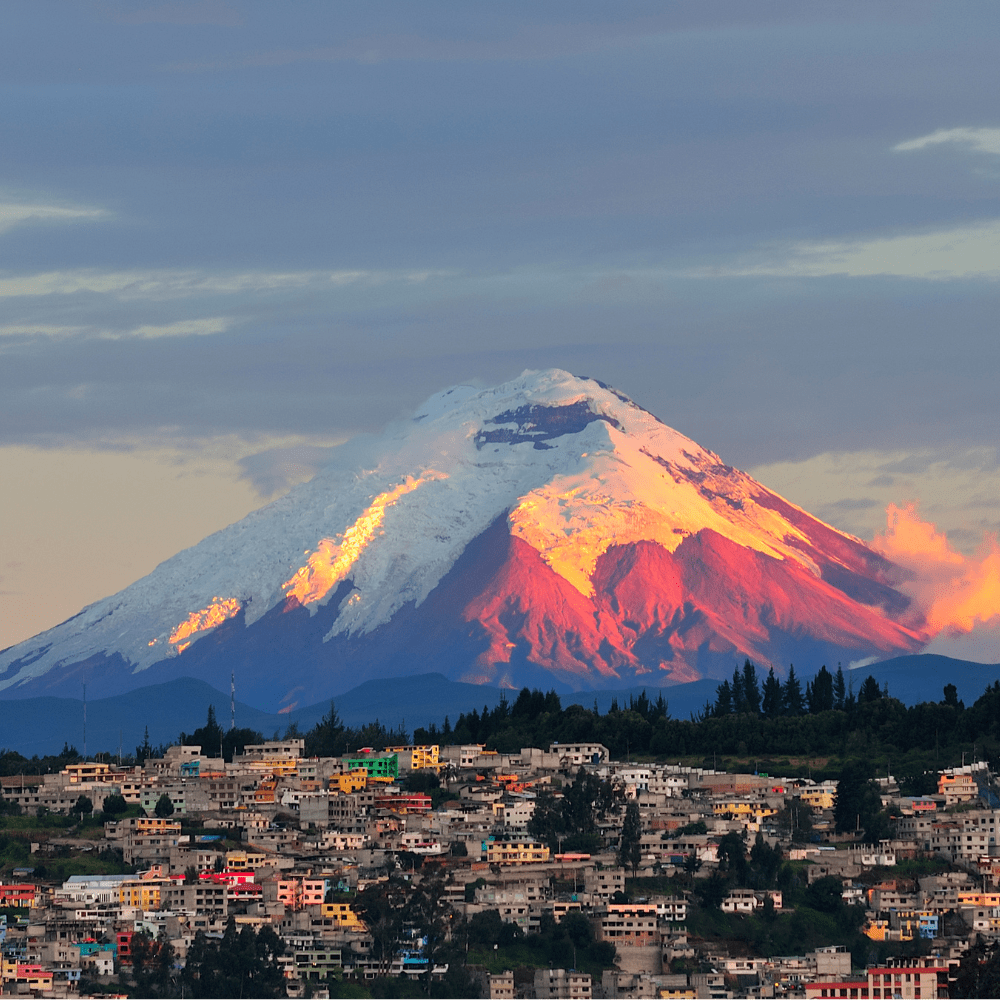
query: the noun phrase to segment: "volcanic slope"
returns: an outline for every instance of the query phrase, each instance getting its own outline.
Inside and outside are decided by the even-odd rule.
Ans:
[[[669,684],[728,674],[745,655],[783,671],[791,660],[813,670],[823,661],[914,652],[926,642],[919,616],[897,588],[903,572],[861,542],[811,517],[602,383],[553,370],[529,373],[489,390],[460,385],[433,396],[411,419],[391,425],[383,435],[354,438],[310,482],[158,566],[150,575],[31,640],[0,653],[1,696],[78,695],[83,679],[95,698],[188,675],[224,688],[235,669],[242,698],[269,710],[317,701],[367,680],[439,671],[456,680],[507,686],[542,685],[564,690]]]

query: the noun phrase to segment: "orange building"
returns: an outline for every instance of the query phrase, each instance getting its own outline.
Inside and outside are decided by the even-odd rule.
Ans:
[[[977,797],[978,793],[977,785],[970,773],[951,773],[943,772],[938,778],[938,794],[944,796],[946,805],[950,805],[960,802],[969,801]]]

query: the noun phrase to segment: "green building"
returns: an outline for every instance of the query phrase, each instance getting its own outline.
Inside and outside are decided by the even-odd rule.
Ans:
[[[344,757],[348,770],[363,768],[367,771],[369,779],[387,781],[395,781],[398,776],[398,754],[393,754],[382,756],[363,754]]]

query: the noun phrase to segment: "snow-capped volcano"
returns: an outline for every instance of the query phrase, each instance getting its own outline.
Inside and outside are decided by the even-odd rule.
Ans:
[[[530,373],[491,389],[457,386],[432,397],[410,420],[392,425],[383,435],[358,438],[336,450],[336,458],[308,483],[167,561],[146,577],[27,642],[0,653],[0,691],[7,696],[78,691],[80,679],[105,695],[187,674],[220,684],[236,669],[243,695],[271,703],[319,699],[368,679],[436,670],[457,679],[515,686],[538,683],[574,688],[660,685],[727,673],[743,655],[780,668],[797,658],[807,670],[825,659],[913,651],[925,642],[906,597],[894,588],[901,572],[864,543],[825,525],[663,423],[624,396],[599,382],[552,370]]]

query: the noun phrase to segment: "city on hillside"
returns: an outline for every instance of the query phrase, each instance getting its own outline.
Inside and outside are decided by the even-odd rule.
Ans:
[[[482,743],[392,743],[391,731],[369,746],[345,747],[348,734],[333,710],[313,733],[237,746],[211,715],[205,728],[169,747],[141,747],[133,764],[108,757],[85,760],[70,747],[42,774],[4,772],[0,804],[0,942],[3,996],[61,997],[94,996],[477,996],[493,998],[790,997],[877,1000],[985,995],[1000,931],[1000,804],[989,765],[977,759],[926,774],[926,793],[904,794],[889,768],[876,779],[845,766],[839,780],[750,769],[748,773],[613,753],[601,742],[554,742],[503,753]]]

